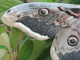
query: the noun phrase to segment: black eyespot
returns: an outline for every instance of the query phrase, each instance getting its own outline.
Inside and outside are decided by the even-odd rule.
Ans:
[[[79,41],[77,37],[73,35],[69,36],[69,37],[67,41],[70,46],[76,46],[77,45]]]
[[[11,11],[9,10],[6,12],[9,13]]]
[[[44,16],[49,14],[49,10],[46,8],[41,9],[39,11],[39,15],[40,15]]]

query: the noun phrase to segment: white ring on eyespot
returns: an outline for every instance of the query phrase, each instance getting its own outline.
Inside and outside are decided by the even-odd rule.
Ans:
[[[68,44],[70,45],[74,45],[73,46],[77,44],[78,43],[78,39],[76,37],[72,36],[68,38]],[[74,40],[73,39],[77,42],[73,44],[70,43],[70,40]]]
[[[44,9],[40,9],[39,13],[40,15],[44,15],[40,13],[41,11],[45,11],[47,13],[45,15],[48,15],[49,14],[49,10],[46,8],[42,8]]]

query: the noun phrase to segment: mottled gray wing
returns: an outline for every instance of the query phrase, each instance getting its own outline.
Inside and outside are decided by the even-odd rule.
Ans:
[[[56,34],[55,38],[51,47],[51,56],[53,60],[80,60],[80,19],[78,19],[78,21],[68,27],[64,28]]]
[[[26,33],[32,37],[33,37],[39,40],[44,40],[48,39],[52,37],[59,31],[64,27],[68,26],[75,22],[76,21],[78,21],[75,19],[79,19],[74,17],[76,15],[70,10],[67,14],[65,9],[68,8],[68,9],[73,8],[80,8],[80,6],[78,5],[65,4],[59,3],[44,3],[36,2],[34,3],[27,3],[23,4],[13,7],[6,12],[3,16],[2,19],[3,23],[9,26],[15,27],[21,30]],[[63,9],[65,10],[61,11],[62,7]]]

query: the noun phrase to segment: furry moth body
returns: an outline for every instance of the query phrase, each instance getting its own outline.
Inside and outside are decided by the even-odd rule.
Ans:
[[[15,27],[21,30],[32,37],[33,37],[39,40],[46,40],[52,37],[56,34],[58,35],[55,35],[60,37],[60,34],[63,33],[64,37],[65,37],[66,35],[67,34],[60,31],[64,30],[63,31],[67,30],[66,31],[66,32],[68,31],[67,28],[71,29],[70,30],[69,32],[71,32],[73,28],[71,27],[76,27],[79,22],[80,16],[80,5],[63,4],[61,3],[44,3],[37,2],[33,3],[27,3],[23,4],[13,7],[6,12],[2,17],[2,22],[7,25],[10,26]],[[67,56],[64,54],[66,54],[68,50],[65,52],[59,51],[54,48],[58,48],[59,47],[54,46],[58,43],[62,46],[61,43],[63,42],[59,43],[59,42],[60,41],[63,41],[63,39],[62,39],[63,37],[60,38],[62,40],[57,39],[57,40],[54,40],[53,44],[51,48],[51,53],[52,59],[57,60],[64,60],[64,55]],[[62,53],[62,57],[61,58],[59,53]],[[69,36],[68,32],[67,35],[68,33],[67,37]],[[57,42],[54,42],[57,41],[58,40],[60,40]],[[67,58],[65,58],[65,60],[67,60]],[[66,42],[65,39],[64,42]],[[67,47],[67,44],[66,45]]]

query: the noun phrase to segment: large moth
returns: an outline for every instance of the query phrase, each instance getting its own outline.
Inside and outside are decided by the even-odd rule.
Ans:
[[[10,26],[15,27],[21,30],[32,37],[33,37],[39,40],[46,40],[52,37],[56,34],[56,35],[51,48],[51,56],[53,60],[80,60],[80,58],[78,58],[80,49],[79,48],[80,44],[79,43],[79,38],[80,38],[79,36],[80,32],[79,34],[80,30],[79,32],[80,14],[80,5],[67,4],[57,3],[44,3],[37,2],[33,3],[27,3],[16,6],[15,6],[11,8],[6,12],[5,13],[2,17],[2,22],[7,25]]]

